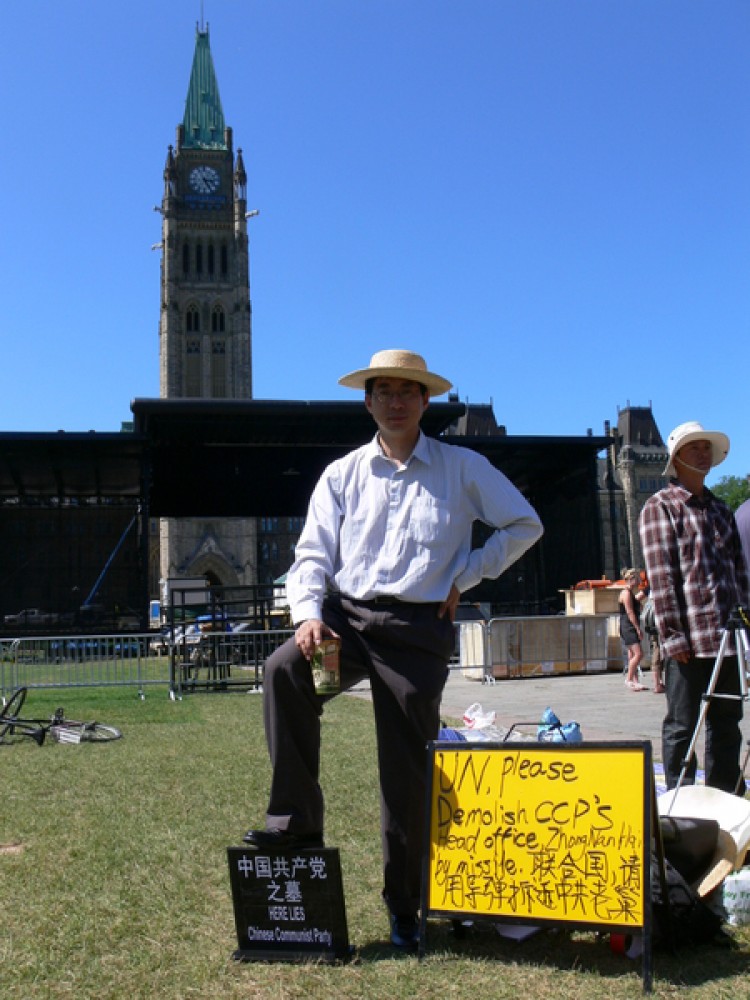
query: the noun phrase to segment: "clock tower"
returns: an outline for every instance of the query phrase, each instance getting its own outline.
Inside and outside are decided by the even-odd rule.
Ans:
[[[169,148],[165,164],[163,198],[158,210],[162,216],[160,330],[160,397],[170,398],[252,399],[251,324],[246,188],[247,178],[240,148],[234,154],[231,128],[226,127],[206,28],[196,28],[196,44],[182,124],[177,126],[176,145]],[[253,519],[163,519],[160,525],[160,577],[207,576],[213,584],[228,586],[256,583],[256,533]]]

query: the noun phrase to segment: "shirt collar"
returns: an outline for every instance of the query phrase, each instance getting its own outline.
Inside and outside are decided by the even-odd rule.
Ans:
[[[670,489],[685,503],[700,507],[705,507],[712,503],[715,498],[713,494],[708,487],[704,486],[703,493],[700,497],[694,494],[675,478],[670,478]]]
[[[405,464],[408,465],[414,458],[426,464],[430,464],[430,457],[429,440],[420,428],[417,442],[411,455]],[[384,453],[380,444],[377,432],[367,447],[367,451],[370,461],[380,458],[388,460]]]

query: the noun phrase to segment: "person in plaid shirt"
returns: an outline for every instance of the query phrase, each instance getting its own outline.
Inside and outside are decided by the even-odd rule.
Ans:
[[[667,709],[662,728],[662,757],[668,789],[677,785],[686,755],[699,720],[702,700],[710,681],[725,624],[732,609],[748,603],[748,577],[735,520],[730,509],[703,485],[708,472],[725,459],[730,443],[725,433],[704,430],[698,422],[690,422],[677,426],[668,439],[669,460],[664,474],[671,476],[669,485],[648,499],[640,515],[639,531],[652,597],[664,669]],[[742,738],[739,724],[743,713],[737,655],[726,655],[714,691],[737,696],[732,698],[712,697],[706,715],[705,750],[705,784],[730,792],[745,793],[739,762]],[[695,783],[695,754],[685,770],[684,783]]]

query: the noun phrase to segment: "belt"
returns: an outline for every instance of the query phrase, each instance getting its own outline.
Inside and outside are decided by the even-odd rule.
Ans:
[[[368,606],[389,606],[398,605],[422,607],[438,606],[440,602],[418,602],[408,601],[394,595],[387,594],[377,595],[375,597],[367,599],[360,599],[349,596],[345,594],[339,594],[338,596],[353,603]]]

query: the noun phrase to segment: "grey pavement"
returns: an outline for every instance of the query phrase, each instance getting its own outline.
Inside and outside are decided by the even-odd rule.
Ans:
[[[644,672],[643,681],[648,690],[634,693],[624,685],[624,674],[617,672],[578,674],[564,674],[501,680],[488,684],[465,677],[459,668],[453,668],[443,694],[441,717],[449,724],[460,725],[464,713],[473,703],[480,703],[484,712],[496,712],[496,725],[502,731],[517,723],[537,723],[546,708],[550,707],[562,722],[577,721],[585,740],[651,740],[654,760],[661,761],[661,727],[666,705],[664,695],[654,694],[652,688],[653,678],[650,672]],[[750,713],[746,705],[742,728],[744,741],[750,740]],[[357,686],[353,693],[366,697],[369,693],[369,684]],[[697,746],[699,764],[702,768],[703,736],[701,732]],[[535,737],[535,727],[529,724],[520,731]]]

